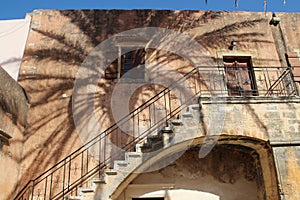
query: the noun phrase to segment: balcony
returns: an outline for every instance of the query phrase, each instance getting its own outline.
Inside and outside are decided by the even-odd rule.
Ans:
[[[298,92],[296,83],[295,83],[292,71],[290,67],[226,67],[223,66],[219,67],[198,67],[200,84],[198,84],[199,90],[200,97],[208,97],[212,96],[221,97],[289,97],[298,96]]]

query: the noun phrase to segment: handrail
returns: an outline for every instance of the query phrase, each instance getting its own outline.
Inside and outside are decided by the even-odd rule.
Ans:
[[[292,73],[290,68],[286,68],[282,71],[281,72],[281,73],[279,77],[277,79],[270,87],[267,91],[265,95],[266,96],[271,95],[274,88],[278,87],[278,86],[280,83],[282,81],[290,74]],[[291,76],[287,78],[289,78],[290,79],[285,81],[292,81],[292,77]]]
[[[197,95],[204,96],[213,91],[217,95],[225,93],[246,96],[253,95],[255,96],[264,93],[264,95],[271,95],[270,90],[274,90],[277,95],[297,95],[297,93],[290,94],[289,89],[281,82],[289,75],[288,81],[292,80],[292,74],[291,70],[287,70],[288,74],[280,72],[287,67],[267,67],[263,68],[259,67],[246,68],[241,70],[236,69],[236,76],[241,75],[242,79],[237,78],[233,82],[232,77],[228,77],[227,71],[223,68],[217,67],[198,68],[193,69],[182,77],[135,109],[114,124],[63,159],[34,179],[29,181],[23,189],[16,195],[15,200],[23,199],[32,200],[36,197],[43,197],[44,200],[49,199],[56,199],[65,196],[83,182],[110,165],[120,155],[117,153],[109,153],[110,149],[107,144],[110,140],[124,151],[133,150],[136,144],[141,141],[167,121],[178,114],[181,110],[185,108],[188,102],[192,101]],[[171,98],[173,90],[181,83],[186,83],[191,85],[192,94],[182,105],[173,104]],[[140,114],[145,111],[150,120],[144,122],[146,128],[141,131],[139,123],[141,119]],[[123,131],[120,126],[133,123],[130,136],[126,135]],[[164,112],[159,119],[155,119],[158,112],[156,109],[158,103]],[[244,89],[241,81],[245,82],[250,81],[248,88]],[[288,87],[292,87],[292,91],[296,90],[294,82],[290,82]],[[129,141],[122,145],[122,137],[126,136]],[[97,159],[89,152],[94,151],[98,152]],[[249,76],[249,80],[244,80],[247,73]],[[258,84],[259,80],[265,84]],[[230,88],[230,84],[236,86]],[[155,117],[151,121],[151,115]],[[256,79],[257,75],[261,80]],[[77,171],[81,172],[77,176]],[[218,82],[219,86],[214,84]]]
[[[177,86],[178,82],[185,81],[187,77],[191,76],[198,72],[196,67],[188,73],[173,83],[167,88],[164,89],[156,95],[154,96],[122,118],[116,123],[111,126],[92,139],[84,145],[79,148],[63,159],[34,179],[29,181],[26,185],[18,194],[14,199],[23,199],[23,195],[27,193],[33,193],[30,195],[32,200],[34,195],[36,185],[44,181],[46,186],[43,187],[43,189],[47,190],[49,186],[47,186],[49,177],[50,181],[50,188],[51,190],[53,179],[53,175],[58,171],[64,168],[64,172],[68,164],[70,170],[72,162],[70,161],[83,153],[88,152],[89,148],[96,144],[98,142],[102,140],[106,140],[107,136],[114,131],[119,129],[119,125],[130,120],[139,113],[146,108],[148,108],[163,97],[166,101],[166,94],[170,95],[171,90]],[[53,196],[51,194],[47,195],[46,192],[44,195],[46,198],[53,199],[60,196],[62,192],[63,195],[68,192],[74,187],[74,183],[80,182],[81,181],[77,180],[73,183],[68,185],[66,190],[63,183],[62,187],[62,191]],[[100,163],[96,167],[91,169],[84,174],[80,179],[84,178],[91,172],[100,170],[101,167],[105,167],[111,159],[111,157],[105,158],[106,155],[104,153],[104,159],[99,158],[104,162]],[[171,110],[169,110],[169,114],[165,116],[157,122],[151,126],[141,134],[138,134],[143,136],[147,133],[158,126],[158,124],[165,120],[172,112],[171,108],[167,108]],[[144,139],[139,136],[130,142],[126,144],[123,148],[129,149],[128,147],[134,143],[138,142],[139,140]],[[70,175],[68,175],[67,179],[70,179]],[[62,177],[65,178],[66,174]],[[101,141],[99,144],[101,145]],[[80,167],[84,167],[83,165]]]

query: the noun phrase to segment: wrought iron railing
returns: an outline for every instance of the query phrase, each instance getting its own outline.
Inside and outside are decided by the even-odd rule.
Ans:
[[[68,195],[88,180],[96,176],[100,176],[103,169],[112,167],[113,160],[120,159],[120,151],[134,151],[135,145],[143,140],[149,135],[156,131],[166,124],[168,120],[178,115],[188,104],[197,102],[199,96],[287,96],[291,96],[298,95],[297,91],[290,68],[284,67],[259,67],[240,69],[217,67],[199,67],[193,69],[182,77],[134,110],[129,114],[65,158],[33,180],[29,181],[27,185],[21,190],[15,198],[17,200],[46,200],[61,199]]]
[[[293,76],[292,71],[290,67],[208,67],[204,68],[201,68],[201,75],[200,77],[202,84],[200,84],[200,96],[210,96],[212,93],[217,96],[223,95],[228,96],[282,96],[287,97],[294,96],[298,95],[297,86],[293,80]]]

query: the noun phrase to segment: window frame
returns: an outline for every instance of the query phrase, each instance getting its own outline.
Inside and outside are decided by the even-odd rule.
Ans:
[[[145,65],[146,59],[146,54],[147,52],[145,48],[140,48],[130,51],[126,51],[126,47],[121,48],[120,46],[119,50],[119,54],[118,58],[111,63],[109,67],[105,69],[105,78],[108,79],[120,79],[120,78],[133,80],[134,79],[138,79],[145,80],[145,71],[141,72],[143,73],[138,73],[135,71],[138,74],[130,74],[131,70],[138,66]],[[138,77],[131,77],[131,75],[135,76],[136,75]],[[126,53],[122,54],[122,51]]]
[[[226,83],[227,93],[228,91],[228,96],[258,96],[258,91],[257,86],[254,69],[253,68],[251,56],[223,56],[224,75],[224,79]],[[230,63],[232,63],[232,66],[230,66]],[[247,87],[251,87],[248,90]],[[246,75],[248,77],[245,79]],[[248,80],[250,82],[247,84]],[[232,86],[229,85],[232,84]],[[232,89],[229,88],[232,87]]]

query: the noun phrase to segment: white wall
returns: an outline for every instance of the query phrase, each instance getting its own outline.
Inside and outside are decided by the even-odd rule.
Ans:
[[[18,79],[19,71],[23,55],[28,34],[31,18],[28,14],[25,19],[13,20],[1,20],[0,23],[0,64],[4,70],[8,72],[11,77],[16,80]]]

